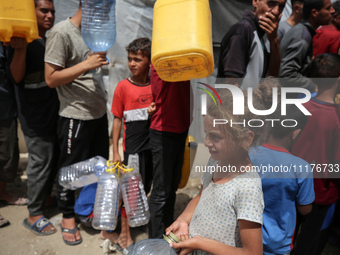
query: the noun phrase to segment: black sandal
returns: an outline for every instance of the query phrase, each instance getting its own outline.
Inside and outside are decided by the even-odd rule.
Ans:
[[[79,229],[76,225],[75,228],[71,229],[65,228],[64,229],[60,223],[61,232],[64,233],[68,233],[73,234],[76,238],[76,233]],[[76,245],[81,243],[82,242],[82,238],[73,242],[72,242],[65,240],[63,235],[62,234],[63,242],[64,240],[65,244],[70,245]]]

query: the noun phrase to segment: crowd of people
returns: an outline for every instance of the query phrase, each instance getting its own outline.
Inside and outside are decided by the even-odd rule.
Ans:
[[[174,219],[176,192],[181,179],[185,142],[193,117],[192,92],[190,81],[168,82],[161,80],[151,62],[151,40],[145,37],[134,39],[126,48],[131,75],[116,85],[110,114],[114,116],[112,134],[113,161],[127,165],[129,155],[138,154],[140,172],[146,194],[150,193],[149,204],[151,217],[147,229],[149,238],[160,238],[173,232],[182,241],[170,244],[181,254],[321,254],[327,242],[338,208],[340,185],[338,179],[340,159],[340,106],[334,101],[338,92],[340,73],[340,1],[320,0],[291,0],[292,14],[287,20],[280,21],[287,0],[252,0],[253,10],[246,10],[242,19],[231,27],[222,38],[216,78],[241,89],[253,88],[253,95],[244,92],[245,115],[233,115],[233,94],[228,90],[220,90],[221,106],[210,102],[203,123],[206,136],[204,144],[208,149],[213,163],[221,167],[233,166],[234,171],[208,172],[203,174],[201,187],[197,196],[193,198],[179,217]],[[55,179],[60,168],[97,156],[109,159],[109,139],[105,89],[103,83],[101,67],[109,64],[105,52],[92,52],[83,41],[81,34],[82,6],[81,0],[76,15],[54,25],[55,12],[52,0],[34,0],[39,34],[39,38],[28,44],[24,38],[13,37],[9,43],[0,43],[0,199],[12,205],[27,205],[28,217],[22,223],[25,228],[40,236],[55,234],[57,228],[43,214],[53,186],[56,182],[58,207],[63,216],[60,226],[63,241],[68,245],[77,245],[83,241],[77,225],[75,207],[76,199],[75,192],[62,187]],[[17,130],[17,118],[19,118],[28,152],[27,179],[27,199],[6,192],[6,184],[13,181],[17,172],[19,157]],[[112,241],[125,255],[131,251],[133,245],[124,204],[120,211],[120,232],[101,230],[101,237]],[[241,123],[245,120],[264,120],[266,116],[255,114],[253,109],[262,110],[271,109],[274,103],[278,107],[268,117],[281,123],[288,119],[297,121],[295,126],[271,125],[267,124],[260,128],[254,125],[216,125],[215,119],[227,119],[232,123]],[[312,96],[306,104],[288,104],[280,100],[281,88],[305,88],[305,95],[291,94],[289,100]],[[242,169],[265,166],[286,168],[295,165],[295,172],[243,172]],[[119,152],[119,141],[123,125],[123,156]],[[0,215],[0,228],[10,223]],[[326,167],[322,174],[314,170],[320,166]],[[81,216],[90,222],[92,213]],[[273,90],[278,92],[278,100],[273,100]],[[252,98],[252,109],[247,103],[248,96]],[[300,108],[304,108],[312,115],[308,116]],[[280,111],[285,106],[285,115]]]

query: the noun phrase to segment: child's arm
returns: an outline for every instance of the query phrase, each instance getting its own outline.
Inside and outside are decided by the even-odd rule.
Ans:
[[[176,220],[173,224],[166,229],[166,235],[169,235],[171,231],[172,232],[177,236],[181,238],[181,240],[185,240],[189,238],[189,231],[188,227],[191,221],[192,216],[199,201],[202,193],[203,187],[202,185],[199,193],[196,197],[191,200],[183,212]]]
[[[242,244],[242,248],[238,248],[210,239],[199,236],[182,241],[178,243],[171,243],[170,247],[171,246],[176,249],[181,249],[179,254],[182,255],[188,254],[195,250],[202,250],[208,253],[218,255],[225,255],[229,254],[236,255],[263,255],[262,240],[262,235],[261,224],[245,220],[239,220],[238,223],[239,225]]]
[[[297,208],[298,212],[302,215],[306,215],[310,213],[312,210],[312,204],[307,205],[303,205],[297,204]]]
[[[113,126],[112,136],[113,142],[113,162],[121,162],[121,157],[119,153],[118,144],[120,136],[120,134],[122,123],[122,118],[115,116],[114,115]]]
[[[95,52],[97,53],[90,54],[87,59],[81,62],[76,65],[66,68],[46,62],[45,63],[45,79],[48,86],[52,88],[56,87],[70,83],[81,75],[85,73],[90,70],[95,69],[103,65],[107,65],[108,63],[106,59],[106,52]]]

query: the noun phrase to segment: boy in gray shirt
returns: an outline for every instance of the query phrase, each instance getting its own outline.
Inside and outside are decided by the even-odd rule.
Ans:
[[[59,168],[99,155],[105,158],[109,158],[109,148],[108,125],[106,113],[106,94],[104,88],[100,67],[108,64],[105,52],[91,53],[89,48],[85,44],[82,38],[80,29],[82,16],[81,0],[80,0],[78,11],[73,17],[59,23],[51,30],[47,38],[45,57],[45,75],[46,83],[51,87],[57,89],[60,105],[59,113],[60,117],[58,127],[58,137],[61,150],[61,154],[59,164]],[[74,191],[64,189],[58,182],[57,187],[59,208],[63,215],[61,227],[64,242],[69,245],[75,245],[81,243],[82,239],[75,222],[74,203]]]

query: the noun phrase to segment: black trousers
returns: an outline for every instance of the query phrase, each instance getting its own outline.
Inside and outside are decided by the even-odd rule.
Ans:
[[[98,155],[108,159],[109,157],[109,146],[108,125],[107,114],[98,119],[85,121],[83,120],[72,119],[61,117],[60,116],[58,128],[58,138],[61,150],[60,153],[59,168],[83,161]],[[74,211],[75,195],[74,191],[65,189],[57,183],[58,203],[59,209],[63,215],[63,218],[73,218],[75,215]]]
[[[321,254],[328,240],[329,227],[325,229],[321,230],[327,214],[330,205],[321,205],[313,204],[312,210],[310,214],[306,215],[303,219],[301,225],[301,230],[297,237],[296,244],[293,249],[291,253],[293,255],[317,255]]]
[[[188,131],[180,134],[174,133],[157,131],[150,129],[150,144],[153,160],[153,187],[151,193],[149,206],[150,206],[149,238],[162,238],[165,228],[171,225],[174,220],[174,209],[176,197],[176,192],[181,179],[181,171],[183,163],[185,143]]]

